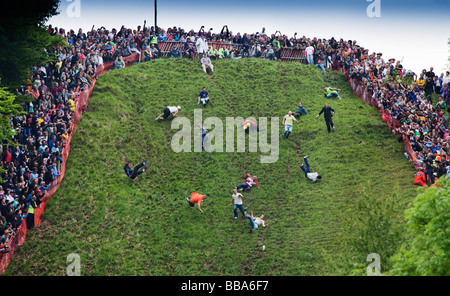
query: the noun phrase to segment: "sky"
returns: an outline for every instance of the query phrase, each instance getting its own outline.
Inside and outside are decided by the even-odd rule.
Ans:
[[[213,27],[213,32],[219,33],[223,26],[227,25],[233,33],[250,33],[261,32],[262,27],[266,27],[266,33],[271,34],[278,30],[291,38],[297,31],[297,36],[351,40],[356,40],[359,45],[369,49],[369,52],[382,52],[385,59],[394,58],[402,61],[404,68],[417,72],[434,67],[436,74],[443,73],[449,66],[450,48],[448,44],[450,36],[450,19],[447,15],[450,11],[450,0],[308,0],[240,0],[213,1],[185,0],[157,0],[157,25],[164,29],[175,26],[198,31],[203,24],[206,30]],[[122,25],[133,29],[147,21],[147,26],[155,25],[154,10],[155,0],[130,0],[126,1],[110,0],[61,0],[60,14],[49,19],[47,24],[60,28],[89,31],[93,26],[119,29]]]

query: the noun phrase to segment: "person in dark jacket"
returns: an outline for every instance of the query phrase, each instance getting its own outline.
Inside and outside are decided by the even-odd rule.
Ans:
[[[124,169],[127,176],[133,180],[144,172],[145,172],[145,168],[144,167],[141,171],[140,169],[146,165],[146,163],[144,160],[142,163],[137,166],[133,169],[132,169],[130,164],[126,162],[125,161]]]
[[[318,118],[323,112],[325,120],[327,126],[328,132],[329,134],[331,131],[331,129],[335,130],[335,128],[332,119],[333,115],[335,112],[335,110],[329,106],[327,105],[329,104],[325,103],[324,106],[321,111],[317,116]]]

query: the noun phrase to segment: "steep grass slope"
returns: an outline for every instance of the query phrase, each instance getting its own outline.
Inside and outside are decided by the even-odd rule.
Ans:
[[[28,233],[25,245],[19,248],[6,274],[23,275],[65,275],[67,264],[66,259],[70,253],[80,254],[82,275],[323,275],[332,274],[323,254],[343,254],[346,217],[366,214],[358,212],[349,212],[362,191],[387,199],[395,193],[400,201],[394,210],[395,223],[401,223],[403,210],[417,193],[412,183],[413,167],[403,155],[404,148],[388,130],[377,112],[353,96],[342,75],[334,73],[323,74],[319,69],[294,63],[278,63],[253,59],[216,61],[214,75],[202,73],[198,61],[183,60],[160,60],[110,72],[99,79],[90,102],[73,139],[65,178],[60,188],[47,206],[41,227]],[[171,120],[157,122],[153,119],[168,105],[182,105],[181,115],[193,121],[194,109],[198,108],[197,95],[203,86],[207,87],[213,103],[203,110],[203,118],[215,116],[225,121],[226,117],[277,117],[282,118],[301,101],[310,113],[294,126],[293,135],[287,140],[281,139],[283,129],[280,125],[280,156],[276,163],[262,165],[259,153],[174,153],[171,147],[171,138],[178,131],[171,129]],[[234,221],[231,203],[232,188],[240,183],[247,172],[259,176],[260,188],[244,194],[244,204],[258,215],[265,214],[269,227],[249,234],[249,221],[241,217]],[[135,165],[142,160],[148,161],[148,171],[136,181],[128,180],[122,169],[124,156]],[[334,118],[337,131],[328,135],[323,118],[315,118],[326,101],[337,111]],[[312,169],[324,175],[321,182],[313,184],[306,180],[300,168],[303,155],[309,155]],[[184,198],[195,190],[210,196],[202,205],[204,213],[188,206]],[[322,89],[324,85],[342,88],[342,101],[324,99]],[[364,264],[367,254],[360,254],[360,262]]]

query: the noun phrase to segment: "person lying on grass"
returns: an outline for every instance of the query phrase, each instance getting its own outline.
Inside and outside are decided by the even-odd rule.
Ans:
[[[145,173],[145,169],[144,167],[141,171],[140,169],[146,165],[146,163],[144,160],[142,163],[137,166],[133,169],[131,168],[131,164],[126,162],[125,161],[124,169],[126,174],[129,178],[133,180],[143,173],[144,171]]]
[[[245,190],[243,191],[248,191],[255,185],[258,189],[259,187],[257,181],[257,177],[255,176],[252,178],[248,176],[247,177],[244,183],[240,184],[235,188],[239,191]]]
[[[245,214],[245,216],[249,219],[251,227],[249,233],[252,233],[253,231],[258,229],[261,224],[264,228],[268,226],[268,225],[264,220],[265,216],[263,215],[262,215],[259,217],[255,217],[252,209],[251,211],[251,215],[248,215],[246,211]]]

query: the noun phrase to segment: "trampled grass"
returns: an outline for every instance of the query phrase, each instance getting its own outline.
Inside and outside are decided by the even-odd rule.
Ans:
[[[66,259],[70,253],[80,254],[82,275],[326,275],[337,273],[330,269],[323,254],[336,254],[336,258],[345,253],[343,242],[346,217],[366,214],[349,211],[363,190],[386,199],[396,193],[401,201],[394,216],[395,222],[402,223],[402,212],[417,193],[413,183],[414,166],[404,157],[404,147],[388,129],[377,112],[354,96],[340,73],[322,73],[318,68],[292,63],[278,63],[254,59],[214,61],[216,72],[211,75],[202,72],[198,61],[182,60],[160,60],[110,72],[100,78],[73,139],[64,182],[46,207],[42,224],[38,229],[28,232],[26,244],[18,248],[6,275],[65,275],[67,264]],[[301,101],[311,115],[302,117],[288,140],[281,139],[283,128],[280,124],[280,154],[277,163],[261,164],[259,153],[226,153],[174,153],[171,147],[172,136],[179,130],[171,130],[171,120],[157,122],[153,119],[168,105],[182,105],[181,115],[193,121],[194,109],[203,109],[203,119],[215,116],[225,121],[226,117],[277,117],[281,119],[290,110],[294,111]],[[258,215],[265,214],[269,227],[249,234],[249,221],[241,217],[234,221],[231,203],[232,188],[241,183],[246,172],[258,176],[260,188],[244,194],[244,204]],[[143,160],[148,161],[148,171],[134,182],[124,175],[123,162],[124,156],[134,165]],[[334,117],[336,132],[328,135],[323,117],[315,118],[326,101],[337,111]],[[323,175],[323,181],[313,184],[306,179],[300,167],[304,155],[309,155],[312,169]],[[209,195],[202,205],[204,213],[188,206],[185,199],[193,191]],[[322,89],[324,85],[341,88],[343,101],[324,99]],[[197,104],[197,95],[203,86],[207,86],[212,102],[205,110]],[[363,264],[368,254],[359,254]]]

